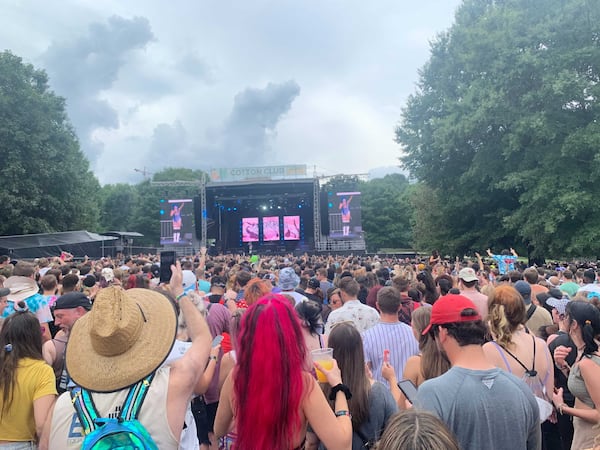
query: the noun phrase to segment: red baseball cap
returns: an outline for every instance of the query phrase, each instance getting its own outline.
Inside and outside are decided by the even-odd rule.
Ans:
[[[463,322],[481,320],[481,316],[479,314],[473,315],[462,315],[462,312],[466,309],[470,309],[477,310],[473,302],[468,298],[462,295],[456,294],[449,294],[439,298],[432,306],[430,324],[423,330],[422,335],[426,335],[430,330],[433,325],[440,325],[450,323]]]

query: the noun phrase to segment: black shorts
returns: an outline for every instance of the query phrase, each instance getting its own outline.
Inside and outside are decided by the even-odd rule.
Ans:
[[[210,442],[208,434],[214,431],[214,423],[218,406],[218,402],[207,404],[204,401],[201,396],[193,399],[191,408],[196,424],[197,432],[197,436],[200,444],[205,444],[210,445]]]

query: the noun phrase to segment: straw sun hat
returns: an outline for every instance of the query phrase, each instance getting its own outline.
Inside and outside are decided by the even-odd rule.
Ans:
[[[174,307],[164,295],[147,289],[132,289],[125,291],[118,287],[109,287],[99,291],[91,311],[78,319],[71,331],[66,352],[66,365],[70,376],[75,383],[86,389],[97,392],[113,392],[132,385],[157,369],[167,357],[173,345],[176,333],[177,319]]]
[[[36,282],[30,278],[22,276],[10,276],[4,283],[4,287],[10,289],[10,293],[7,295],[8,299],[16,303],[26,299],[38,293],[39,288]]]

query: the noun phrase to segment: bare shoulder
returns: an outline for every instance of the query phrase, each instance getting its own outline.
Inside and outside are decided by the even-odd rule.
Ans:
[[[501,350],[499,350],[494,342],[486,342],[482,347],[484,353],[487,359],[492,363],[497,366],[502,359]]]
[[[596,360],[595,362],[593,358],[586,357],[582,358],[579,364],[580,369],[583,374],[588,373],[596,373],[600,372],[600,359],[598,355],[594,355]]]

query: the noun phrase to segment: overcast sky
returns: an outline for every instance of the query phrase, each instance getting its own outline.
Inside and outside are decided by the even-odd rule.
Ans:
[[[365,173],[377,167],[397,165],[401,149],[394,141],[394,128],[409,94],[414,93],[419,70],[429,57],[429,41],[451,26],[459,0],[376,0],[372,1],[336,0],[251,0],[243,2],[130,0],[64,0],[60,1],[8,0],[2,2],[0,45],[49,73],[51,88],[67,99],[68,113],[78,133],[83,149],[101,183],[140,182],[143,176],[133,169],[155,172],[167,167],[210,168],[289,164],[307,164],[311,175],[315,166],[318,174]]]

